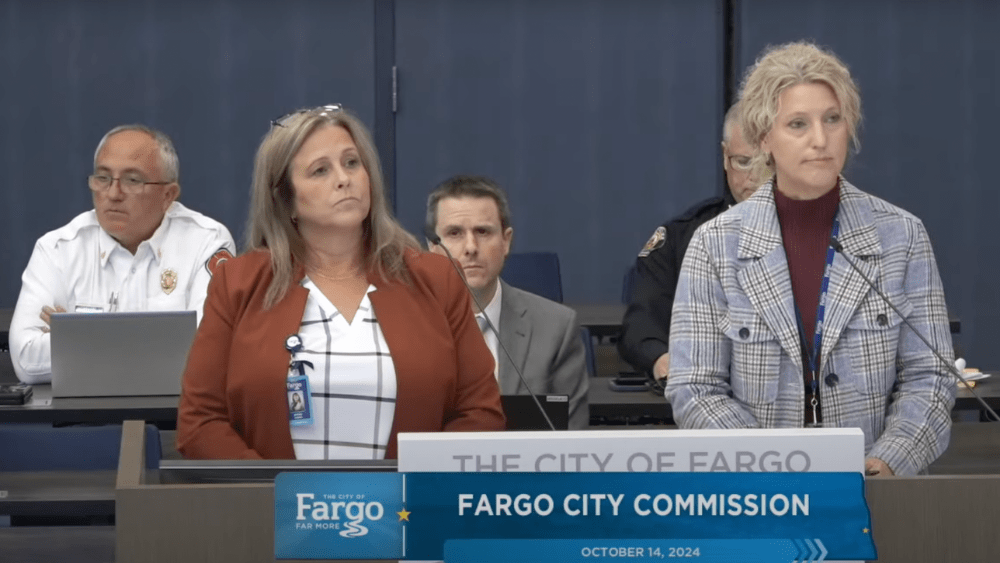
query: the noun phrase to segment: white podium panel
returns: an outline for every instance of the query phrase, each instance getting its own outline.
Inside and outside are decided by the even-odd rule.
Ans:
[[[820,428],[813,429],[667,430],[632,430],[610,431],[402,433],[398,436],[398,472],[760,472],[864,472],[864,436],[859,428]]]

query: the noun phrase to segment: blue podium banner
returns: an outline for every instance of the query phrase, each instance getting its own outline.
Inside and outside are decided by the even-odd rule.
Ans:
[[[703,563],[727,563],[737,561],[742,563],[808,562],[825,560],[828,553],[820,540],[768,540],[764,539],[728,540],[667,540],[661,539],[631,540],[450,540],[445,543],[444,559],[445,563],[497,563],[547,561],[557,561],[561,563],[588,563],[597,560],[627,561],[631,563],[645,563],[682,560]]]
[[[279,559],[399,559],[403,557],[404,532],[398,516],[404,509],[403,475],[380,473],[305,473],[280,473],[275,480],[275,557]]]
[[[877,557],[860,473],[419,473],[409,474],[287,473],[276,479],[275,550],[276,558],[342,558],[442,560],[450,563],[504,561],[582,561],[602,557],[640,561],[694,557],[701,561],[772,561],[871,560]]]

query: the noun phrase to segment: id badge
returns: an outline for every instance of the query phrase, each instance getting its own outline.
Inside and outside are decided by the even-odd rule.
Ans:
[[[291,425],[296,426],[303,426],[313,424],[313,418],[311,400],[311,395],[308,377],[304,375],[288,376],[287,383],[287,397],[289,409],[289,420]]]
[[[74,312],[79,313],[101,313],[105,312],[105,308],[102,306],[89,305],[77,304],[74,309]]]

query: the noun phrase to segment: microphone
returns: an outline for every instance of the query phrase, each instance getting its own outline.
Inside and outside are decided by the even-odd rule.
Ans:
[[[830,241],[831,247],[845,259],[852,269],[860,275],[864,280],[879,296],[902,320],[905,325],[910,328],[935,356],[944,364],[949,367],[950,372],[960,380],[992,417],[992,421],[1000,421],[1000,417],[978,394],[954,364],[948,361],[936,350],[925,336],[918,331],[888,298],[846,253],[836,237],[831,237]]]
[[[486,312],[484,307],[479,303],[471,287],[466,280],[463,272],[459,269],[456,261],[446,246],[442,244],[439,236],[432,232],[427,232],[427,237],[429,242],[434,245],[439,246],[445,251],[452,265],[469,291],[470,295],[478,308],[482,313],[487,323],[487,325],[496,337],[499,345],[510,362],[518,376],[522,385],[526,388],[545,420],[551,430],[556,431],[555,426],[541,404],[539,400],[526,381],[523,375],[506,348],[496,328]]]

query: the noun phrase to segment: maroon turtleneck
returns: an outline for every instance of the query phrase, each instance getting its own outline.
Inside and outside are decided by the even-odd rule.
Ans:
[[[832,226],[839,204],[839,184],[819,198],[811,200],[798,200],[787,197],[776,187],[774,194],[784,247],[787,257],[794,300],[800,312],[808,348],[812,350],[815,332],[816,316]],[[803,375],[808,394],[811,377],[806,364]],[[806,420],[811,420],[812,414],[810,409],[806,409]]]

